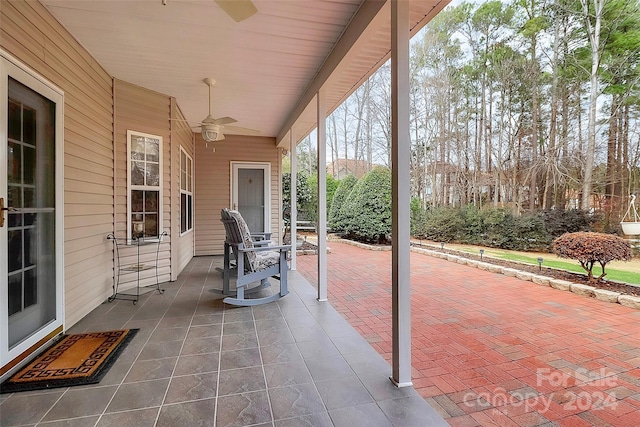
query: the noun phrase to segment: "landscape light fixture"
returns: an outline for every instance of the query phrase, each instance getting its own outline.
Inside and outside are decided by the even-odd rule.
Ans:
[[[479,251],[480,255],[480,259],[482,262],[484,251],[484,249],[480,249]]]
[[[441,249],[444,249],[445,242],[441,242]]]
[[[537,260],[539,267],[539,271],[541,271],[541,267],[543,262],[543,258],[542,257],[538,257]]]

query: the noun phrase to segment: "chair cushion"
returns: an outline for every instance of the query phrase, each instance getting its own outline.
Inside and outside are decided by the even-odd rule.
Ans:
[[[232,218],[234,218],[238,226],[243,242],[245,248],[254,248],[253,242],[248,225],[247,225],[239,211],[235,210],[230,210],[228,211]],[[256,267],[256,252],[250,251],[245,253],[247,262],[251,271],[256,271],[260,269]]]
[[[262,251],[254,254],[256,258],[256,270],[260,270],[265,269],[274,265],[278,264],[280,260],[280,251]]]

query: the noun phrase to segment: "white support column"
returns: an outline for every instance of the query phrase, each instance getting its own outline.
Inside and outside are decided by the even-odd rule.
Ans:
[[[318,199],[318,215],[317,222],[318,244],[318,301],[327,301],[327,251],[326,234],[327,230],[326,219],[326,120],[325,91],[321,88],[317,94],[317,147]]]
[[[410,161],[409,116],[409,41],[410,37],[409,22],[409,2],[405,0],[391,0],[391,73],[392,115],[392,376],[391,380],[398,387],[411,386],[411,334],[410,279]]]
[[[296,143],[293,134],[293,129],[290,129],[289,133],[290,137],[290,165],[291,169],[290,174],[290,201],[291,199],[290,208],[290,240],[292,245],[290,266],[291,270],[296,270],[296,261],[297,257],[296,252],[297,230],[297,166]]]

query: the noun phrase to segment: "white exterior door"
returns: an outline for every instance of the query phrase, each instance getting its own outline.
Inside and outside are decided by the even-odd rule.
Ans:
[[[62,261],[63,257],[62,210],[62,190],[63,96],[61,92],[37,77],[0,50],[0,205],[0,294],[0,368],[5,365],[63,325]]]
[[[263,163],[231,162],[232,179],[231,180],[231,206],[240,212],[247,223],[251,232],[261,232],[270,231],[271,202],[270,199],[270,163]]]

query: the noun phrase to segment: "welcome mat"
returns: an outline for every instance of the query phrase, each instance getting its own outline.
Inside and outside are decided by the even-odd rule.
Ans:
[[[0,385],[0,393],[46,389],[98,383],[106,373],[126,346],[137,333],[138,329],[128,329],[112,331],[66,335],[60,340],[44,351],[30,363]]]

